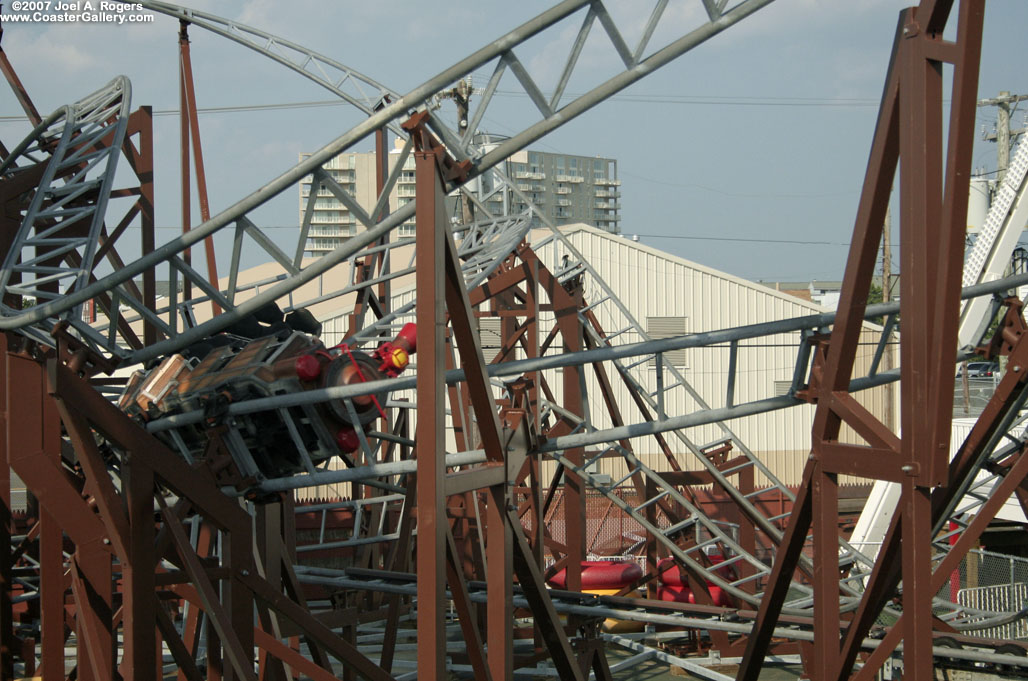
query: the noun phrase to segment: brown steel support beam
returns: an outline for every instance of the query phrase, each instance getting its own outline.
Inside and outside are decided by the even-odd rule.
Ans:
[[[470,304],[454,243],[447,230],[444,237],[446,301],[454,336],[466,377],[468,392],[487,459],[491,466],[502,471],[498,480],[489,480],[485,510],[485,530],[486,536],[485,557],[488,600],[486,609],[488,658],[491,675],[496,681],[511,678],[513,666],[513,647],[511,622],[513,618],[511,575],[512,538],[510,528],[505,519],[509,502],[507,458],[496,407],[485,369],[485,362],[478,333],[474,325]]]
[[[281,588],[284,558],[281,554],[282,548],[282,506],[280,502],[269,501],[255,506],[255,541],[258,572],[272,585]],[[262,648],[262,659],[259,664],[260,681],[285,681],[287,672],[280,658],[267,654],[267,650]],[[260,628],[255,630],[255,634],[262,632],[275,639],[282,638],[278,620],[265,606],[258,605]]]
[[[448,528],[446,534],[448,560],[447,561],[447,576],[464,639],[467,647],[467,652],[477,681],[492,681],[493,677],[486,657],[482,638],[478,629],[478,619],[475,606],[471,601],[466,581],[461,566],[461,557],[452,534]],[[507,630],[511,629],[508,622]]]
[[[565,542],[568,550],[567,575],[567,590],[582,591],[582,562],[586,556],[585,534],[586,514],[585,504],[586,494],[584,480],[576,472],[565,470],[564,498]],[[580,288],[570,292],[570,301],[554,310],[557,324],[564,342],[564,353],[575,353],[583,350],[583,330],[579,321],[578,310],[583,307]],[[566,410],[572,414],[584,418],[585,381],[582,367],[569,367],[563,369],[563,404]],[[565,455],[574,466],[581,466],[584,462],[584,446],[565,450]],[[551,278],[549,289],[551,301],[559,299],[556,290],[560,286]],[[568,422],[569,429],[576,425]]]
[[[287,646],[262,630],[256,629],[254,633],[256,644],[262,649],[291,667],[294,671],[305,675],[314,681],[339,681],[337,677],[329,670],[325,669],[304,657],[298,652]]]
[[[349,666],[355,669],[358,675],[371,681],[392,681],[393,677],[376,665],[349,643],[335,634],[308,611],[278,591],[270,583],[248,572],[246,574],[237,573],[236,578],[251,591],[255,598],[265,603],[279,614],[295,623],[303,631],[321,645],[332,655],[341,661],[345,667]]]
[[[30,124],[34,127],[38,125],[43,121],[25,88],[7,57],[1,46],[0,48],[0,69],[14,93],[16,98],[29,119]],[[0,38],[2,38],[3,30],[4,29],[0,28]]]
[[[825,472],[815,461],[812,484],[812,498],[814,546],[814,629],[818,634],[814,642],[813,651],[812,678],[828,679],[839,659],[840,639],[838,624],[840,620],[839,589],[839,561],[838,488],[837,475]]]
[[[902,570],[904,585],[906,676],[927,679],[931,673],[930,549],[933,500],[928,488],[946,483],[952,357],[956,349],[957,297],[963,249],[963,229],[971,147],[971,135],[981,38],[982,2],[962,2],[957,45],[944,42],[940,36],[953,2],[925,0],[920,7],[901,14],[858,215],[836,323],[816,381],[812,379],[810,393],[818,403],[813,432],[813,457],[818,463],[803,484],[815,486],[812,497],[815,532],[815,619],[819,620],[812,673],[815,678],[844,678],[852,667],[857,647]],[[905,331],[902,340],[902,441],[898,440],[846,394],[891,186],[899,158],[903,159],[900,179],[904,285],[901,300]],[[829,491],[835,480],[823,471],[902,481],[903,491],[898,513],[841,651],[832,621],[838,622],[838,545],[835,531],[837,500]],[[942,59],[954,61],[954,92],[944,184],[942,150]],[[766,644],[754,635],[739,678],[753,678]],[[837,444],[842,422],[851,424],[871,447]],[[793,514],[789,530],[806,532],[808,521],[803,514]],[[900,562],[895,560],[901,530],[904,538]],[[770,607],[761,606],[761,614],[780,608],[774,597]],[[774,624],[758,617],[756,629]],[[774,577],[788,581],[790,573]]]
[[[181,22],[178,36],[179,54],[179,92],[180,108],[179,112],[180,124],[180,204],[182,232],[187,233],[191,228],[192,187],[190,165],[190,147],[189,106],[186,85],[186,74],[182,60],[183,51],[188,48],[188,22]],[[192,297],[191,284],[187,278],[183,280],[183,300],[188,300]],[[188,265],[192,265],[191,248],[186,248],[182,254],[183,261]],[[172,315],[177,314],[177,310],[169,310]]]
[[[121,474],[123,491],[128,513],[128,533],[127,560],[122,565],[124,585],[123,618],[124,626],[124,677],[133,681],[158,681],[154,661],[159,659],[154,632],[157,627],[157,611],[160,607],[155,597],[155,570],[157,562],[155,552],[156,531],[153,507],[154,487],[153,471],[128,452],[123,459]]]
[[[980,537],[1010,496],[1016,489],[1023,488],[1028,471],[1028,458],[1023,448],[1012,456],[1013,462],[1005,473],[1002,480],[991,491],[989,498],[980,508],[971,522],[960,535],[949,551],[933,570],[928,591],[933,594],[938,593],[971,549],[975,548]],[[853,677],[853,681],[870,681],[875,678],[878,670],[895,649],[903,637],[907,618],[901,614],[884,639],[865,661],[860,672]]]
[[[415,278],[418,295],[416,307],[418,356],[416,441],[417,445],[417,623],[418,629],[417,654],[419,675],[429,681],[442,681],[445,677],[445,600],[446,562],[445,467],[444,357],[446,324],[444,279],[447,230],[444,193],[437,171],[435,154],[427,151],[415,151],[417,210],[416,250],[418,261]]]
[[[526,539],[515,511],[508,511],[508,521],[512,529],[514,548],[513,564],[522,590],[531,607],[535,620],[535,624],[548,649],[561,679],[577,681],[583,681],[583,676],[569,641],[551,600],[541,573]]]
[[[908,349],[901,362],[910,375],[904,377],[904,462],[920,473],[921,484],[944,481],[948,451],[950,404],[940,393],[953,388],[952,355],[956,345],[957,311],[955,303],[960,284],[966,197],[971,158],[974,112],[980,56],[984,1],[970,0],[961,3],[957,33],[957,48],[945,52],[954,61],[952,101],[944,187],[941,153],[929,149],[941,148],[941,63],[933,57],[941,40],[939,35],[952,3],[927,3],[903,20],[904,39],[901,54],[903,100],[901,138],[903,165],[902,203],[906,204],[903,220],[904,250],[922,252],[910,268],[911,275],[900,299],[908,301],[904,319],[914,319],[913,334],[905,334],[900,346]],[[923,498],[924,492],[905,489],[902,504],[903,551],[909,551],[910,568],[922,579],[929,568],[920,561],[928,552],[929,533],[910,535],[908,525],[931,527],[935,521]],[[848,634],[843,654],[844,670],[853,662],[859,640],[863,638],[880,605],[866,609],[863,601]],[[883,581],[872,577],[864,601],[881,601],[886,593],[879,587],[899,579],[894,566]],[[928,673],[931,655],[912,651],[911,656],[919,655],[921,675]],[[944,487],[932,495],[932,506],[938,508],[947,494]],[[953,465],[949,466],[949,485],[957,484],[963,477]],[[898,543],[900,535],[895,523],[888,536],[889,546]],[[918,629],[918,640],[905,643],[924,648],[927,634]],[[988,408],[979,421],[986,422],[1000,415]],[[918,387],[906,388],[916,372],[922,379]],[[932,320],[917,321],[926,312],[932,313]],[[926,226],[939,226],[935,233],[925,232]],[[933,594],[919,594],[925,604]],[[917,578],[904,574],[904,584]],[[892,555],[884,545],[880,556]],[[913,550],[913,543],[922,543],[921,550]]]
[[[140,194],[137,204],[140,214],[140,228],[141,250],[143,254],[151,253],[156,247],[155,232],[155,212],[153,130],[153,119],[152,106],[142,106],[129,117],[127,137],[134,132],[138,133],[137,149],[133,150],[130,144],[126,144],[126,152],[135,150],[135,153],[127,153],[128,159],[140,183]],[[142,273],[142,303],[150,310],[156,312],[156,274],[154,268],[149,268]],[[145,345],[152,345],[163,335],[152,322],[144,321],[143,341]],[[169,310],[169,316],[174,314],[174,310]]]
[[[183,130],[192,143],[193,164],[196,174],[196,198],[199,203],[199,216],[201,221],[206,222],[211,219],[211,207],[207,197],[207,172],[204,166],[204,149],[199,140],[199,120],[196,110],[196,93],[193,87],[192,68],[192,60],[189,54],[189,23],[182,20],[179,24],[179,66],[182,78],[182,99],[183,109],[178,114],[188,118],[187,124],[183,124]],[[218,289],[218,261],[214,251],[214,237],[208,237],[204,242],[204,249],[207,254],[207,279],[214,287]],[[189,202],[188,165],[184,171],[186,183],[183,203]],[[222,310],[215,301],[211,299],[211,312],[217,316]],[[189,158],[186,151],[187,139],[183,139],[183,163],[188,164]],[[184,218],[182,224],[187,225]]]
[[[193,653],[184,644],[173,622],[162,606],[158,604],[156,611],[157,626],[164,639],[167,643],[174,659],[179,668],[179,677],[185,681],[202,681],[201,675],[193,657]]]
[[[812,523],[812,479],[815,474],[815,463],[811,460],[807,464],[794,502],[792,516],[776,552],[771,572],[768,578],[768,585],[760,604],[746,647],[737,677],[737,681],[757,681],[780,614],[802,551],[807,532]]]
[[[0,432],[0,491],[0,678],[7,679],[13,678],[14,626],[15,626],[11,591],[14,585],[13,566],[16,559],[12,551],[12,541],[11,482],[9,458],[9,443],[13,440],[8,430],[13,425],[8,418],[8,388],[6,360],[7,354],[7,335],[0,335],[0,352],[4,352],[0,360],[0,418],[2,425]]]
[[[901,408],[902,456],[905,465],[916,467],[910,472],[919,484],[934,486],[943,483],[950,427],[947,419],[943,433],[937,418],[936,402],[941,398],[934,390],[937,377],[932,377],[929,365],[934,354],[946,352],[952,356],[956,353],[955,332],[952,345],[936,336],[933,297],[942,293],[935,289],[938,263],[939,245],[934,240],[941,216],[942,192],[942,119],[941,115],[942,83],[941,63],[926,58],[923,38],[915,11],[906,13],[898,57],[901,85],[900,106],[900,156],[902,163],[900,178],[901,247],[901,313],[905,326],[901,341],[902,402]],[[958,314],[954,300],[952,315]]]
[[[192,547],[180,521],[165,503],[162,495],[156,496],[165,525],[169,528],[173,543],[193,584],[196,588],[208,617],[209,624],[214,627],[225,648],[231,670],[240,678],[249,681],[257,681],[253,668],[252,646],[249,652],[244,646],[242,640],[248,637],[252,642],[253,630],[252,611],[247,612],[247,631],[243,632],[235,628],[238,619],[231,611],[233,603],[222,604],[218,591],[211,581],[202,563]]]
[[[71,575],[72,593],[76,603],[77,647],[77,658],[79,678],[88,678],[97,681],[121,678],[115,667],[115,639],[112,620],[111,555],[95,545],[90,547],[80,547],[71,558]]]

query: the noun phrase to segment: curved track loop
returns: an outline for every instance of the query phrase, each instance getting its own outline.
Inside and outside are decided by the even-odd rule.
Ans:
[[[69,305],[62,302],[65,297],[86,287],[94,262],[128,122],[131,86],[123,75],[86,98],[57,110],[40,123],[21,144],[14,148],[0,167],[0,177],[13,183],[21,174],[39,174],[38,184],[25,199],[24,216],[0,270],[0,287],[8,294],[19,296],[20,307],[0,303],[0,314],[7,318],[28,314],[33,317],[32,325],[20,327],[25,334],[40,342],[52,342],[48,331],[57,320],[67,320],[86,341],[102,347],[104,339],[100,332],[81,320],[81,302]],[[43,313],[40,308],[58,303],[53,312]]]

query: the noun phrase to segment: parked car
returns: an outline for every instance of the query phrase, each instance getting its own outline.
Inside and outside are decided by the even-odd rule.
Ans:
[[[995,362],[969,362],[967,365],[967,372],[968,378],[983,378],[995,376],[999,374],[999,365]],[[958,367],[956,375],[958,378],[962,376],[963,365]]]

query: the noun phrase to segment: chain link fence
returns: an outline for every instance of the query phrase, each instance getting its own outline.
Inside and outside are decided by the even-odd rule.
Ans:
[[[998,613],[1020,614],[1002,624],[972,631],[971,634],[988,638],[1024,640],[1028,641],[1028,618],[1028,559],[985,551],[973,550],[966,556],[938,596],[964,607]]]

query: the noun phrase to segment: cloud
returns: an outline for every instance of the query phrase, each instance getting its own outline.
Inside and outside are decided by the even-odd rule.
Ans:
[[[74,29],[59,31],[51,28],[40,32],[20,31],[21,24],[14,27],[6,26],[4,34],[4,48],[7,53],[18,56],[32,54],[32,70],[52,73],[56,75],[75,75],[88,72],[100,65],[97,56],[86,44],[80,45],[73,39],[82,32]],[[19,62],[28,62],[22,57]]]

